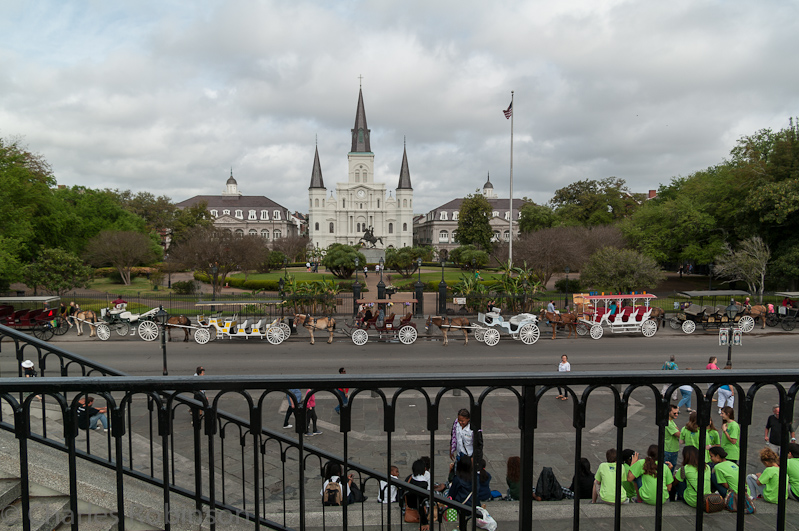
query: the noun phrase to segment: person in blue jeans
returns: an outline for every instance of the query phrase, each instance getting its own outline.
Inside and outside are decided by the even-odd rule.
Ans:
[[[691,407],[691,402],[693,390],[692,386],[689,384],[687,384],[679,387],[682,397],[676,407],[680,408],[685,405],[689,413],[693,411]]]
[[[342,405],[348,405],[348,396],[349,388],[339,388],[334,392],[339,396],[341,400],[341,404],[335,407],[335,412],[340,415],[340,410]],[[338,372],[341,374],[346,374],[346,371],[344,367],[340,367]]]

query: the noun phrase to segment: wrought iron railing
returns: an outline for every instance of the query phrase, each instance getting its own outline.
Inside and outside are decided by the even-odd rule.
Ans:
[[[664,436],[670,401],[661,395],[661,385],[668,384],[667,397],[680,385],[690,384],[698,396],[699,447],[704,447],[714,392],[724,383],[736,387],[741,450],[739,485],[744,485],[748,451],[748,435],[755,398],[765,388],[774,388],[779,396],[782,446],[776,529],[785,529],[788,428],[799,383],[799,370],[713,371],[659,371],[576,373],[519,373],[345,376],[242,376],[193,378],[131,377],[5,327],[0,327],[0,347],[13,346],[16,360],[36,359],[42,378],[0,378],[0,400],[14,411],[0,420],[0,428],[13,433],[18,440],[24,516],[28,514],[28,444],[33,441],[62,451],[68,455],[71,508],[77,515],[77,458],[108,468],[116,475],[117,513],[123,530],[125,513],[125,478],[137,479],[158,488],[163,494],[163,503],[168,509],[172,495],[192,499],[197,509],[207,511],[214,530],[218,511],[227,511],[252,522],[255,528],[289,529],[288,516],[297,514],[299,530],[308,527],[305,513],[315,507],[325,511],[315,487],[305,487],[309,460],[340,462],[345,476],[352,470],[368,494],[376,494],[377,480],[397,483],[389,474],[392,463],[392,435],[397,431],[398,399],[410,392],[420,393],[424,404],[431,462],[431,486],[436,480],[436,432],[449,433],[450,426],[440,423],[442,400],[453,390],[462,392],[471,412],[471,427],[478,433],[483,423],[483,405],[500,391],[510,395],[517,408],[522,478],[532,478],[538,420],[543,394],[557,386],[565,387],[572,400],[575,474],[578,478],[588,406],[599,389],[609,389],[613,399],[613,422],[616,428],[616,448],[623,448],[628,419],[627,410],[632,393],[641,389],[653,396],[655,406],[651,426],[657,426],[659,462],[664,462]],[[294,435],[264,427],[264,403],[272,394],[284,398],[288,389],[311,387],[311,394],[330,393],[343,386],[354,388],[342,409],[339,424],[342,443],[340,455],[307,444],[305,409],[300,405]],[[348,458],[354,414],[375,398],[381,403],[386,465],[368,466]],[[80,438],[76,414],[79,399],[89,393],[101,396],[109,407],[111,426],[106,453],[92,452],[90,437]],[[462,529],[476,529],[475,519],[467,517],[475,512],[478,483],[474,466],[473,497],[467,505],[441,499],[432,492],[402,483],[401,488],[460,509]],[[520,531],[533,528],[533,481],[521,481],[518,523]],[[385,529],[402,520],[397,507],[381,505],[377,521],[366,522],[361,504],[360,526],[375,525]],[[280,474],[278,518],[272,518],[271,498],[265,487],[268,474]],[[192,448],[193,472],[175,470],[176,447]],[[149,440],[149,463],[134,461],[134,431]],[[221,408],[225,397],[241,396],[244,416],[232,415]],[[191,414],[191,435],[175,428],[177,412],[185,409]],[[580,493],[575,491],[572,519],[574,529],[581,529]],[[655,530],[663,528],[663,505],[659,499],[654,511]],[[621,455],[618,451],[616,499],[621,499]],[[701,494],[695,515],[696,529],[702,529],[703,518]],[[340,517],[346,530],[352,508],[345,504]],[[61,412],[55,421],[43,413],[52,404]],[[621,504],[615,506],[615,529],[621,529]],[[242,470],[231,471],[228,464],[236,453]],[[31,409],[42,407],[41,421],[35,421]],[[738,512],[737,529],[743,529],[744,512]],[[698,484],[703,484],[704,467],[700,465]],[[289,493],[288,485],[295,483],[296,494]],[[661,492],[663,477],[659,475],[657,492]],[[167,510],[163,527],[170,529]],[[475,460],[480,458],[481,446],[477,444]],[[236,492],[229,492],[228,483],[236,486]],[[136,421],[144,412],[146,421]]]

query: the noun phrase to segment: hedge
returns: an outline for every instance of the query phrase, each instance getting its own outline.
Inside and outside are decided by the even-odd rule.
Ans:
[[[245,280],[241,278],[226,278],[226,284],[230,287],[251,290],[274,291],[279,291],[279,280],[255,280],[251,279]],[[194,275],[195,280],[210,284],[212,279],[203,273],[195,272]],[[351,291],[353,281],[338,281],[338,287],[344,291]],[[297,281],[298,284],[305,283],[310,283],[314,281]]]

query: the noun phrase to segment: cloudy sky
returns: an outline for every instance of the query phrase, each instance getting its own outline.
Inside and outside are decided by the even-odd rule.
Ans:
[[[513,1],[500,2],[392,0],[354,1],[64,1],[5,0],[0,24],[0,137],[23,137],[27,146],[50,160],[60,184],[144,190],[179,201],[196,194],[220,193],[231,168],[244,194],[267,195],[290,209],[305,211],[316,137],[327,189],[344,179],[361,74],[377,180],[396,188],[405,136],[418,213],[477,189],[489,171],[499,195],[507,197],[510,165],[510,123],[503,115],[514,89],[514,195],[546,203],[556,189],[580,179],[624,178],[634,191],[645,191],[723,160],[738,138],[764,128],[780,129],[799,112],[799,68],[795,45],[799,27],[799,4],[793,1],[679,0],[668,2],[607,0]]]

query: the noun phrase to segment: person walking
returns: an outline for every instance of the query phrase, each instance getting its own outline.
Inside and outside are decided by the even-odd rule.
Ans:
[[[773,407],[773,414],[768,417],[764,436],[767,447],[776,452],[779,457],[780,453],[781,425],[779,419],[780,410],[779,403]],[[790,435],[790,442],[796,442],[796,436],[792,424],[788,424],[788,428]]]
[[[675,356],[671,355],[669,360],[664,363],[661,370],[678,370],[678,367],[675,361]],[[669,384],[663,384],[661,392],[664,397],[666,393],[669,386]],[[676,393],[676,392],[672,395],[672,399]]]
[[[288,406],[284,420],[283,427],[285,429],[293,428],[293,424],[289,424],[290,417],[294,412],[295,416],[295,422],[297,421],[296,416],[296,409],[301,407],[302,401],[302,393],[300,389],[289,389],[290,394],[287,393],[286,398],[287,396]],[[295,402],[290,398],[293,396],[296,402],[296,407],[294,406]]]
[[[568,356],[564,354],[561,356],[561,360],[558,366],[558,372],[570,372],[571,368],[570,364],[568,361]],[[567,400],[568,398],[567,389],[558,386],[558,393],[556,399]]]
[[[690,384],[686,384],[679,387],[680,392],[682,397],[678,403],[678,409],[685,405],[688,413],[692,413],[693,409],[691,408],[691,404],[693,389]]]
[[[323,433],[317,429],[317,422],[318,418],[315,409],[315,394],[311,394],[311,389],[306,390],[306,407],[307,411],[306,428],[306,436],[319,435]],[[311,431],[311,422],[313,425],[313,431]]]
[[[345,387],[335,389],[336,393],[339,397],[342,402],[335,407],[335,412],[340,415],[340,410],[342,406],[346,406],[348,403],[348,396],[349,388]],[[340,375],[342,374],[346,374],[346,369],[342,366],[338,371]],[[371,312],[370,317],[371,319]]]

